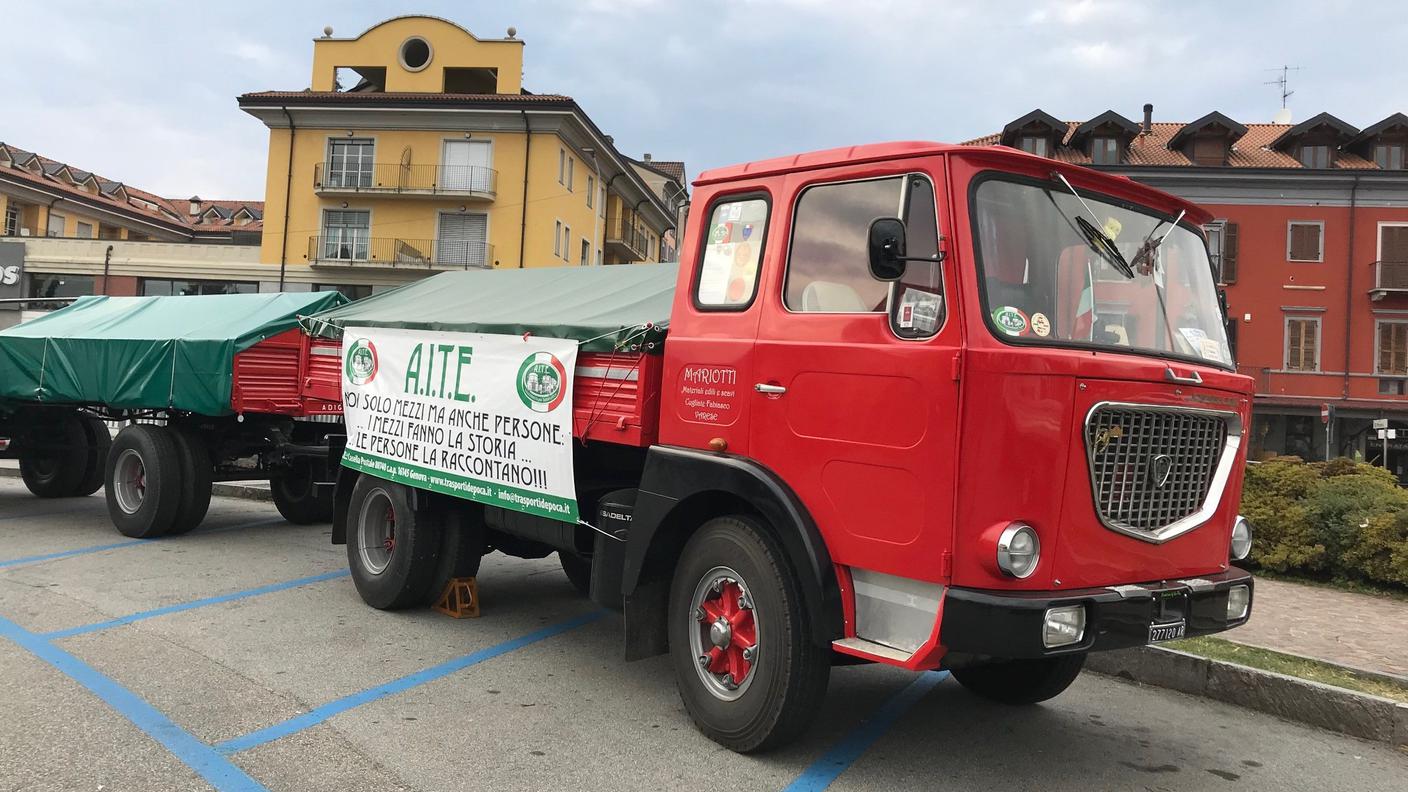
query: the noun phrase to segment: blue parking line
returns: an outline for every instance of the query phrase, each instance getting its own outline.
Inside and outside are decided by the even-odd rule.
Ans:
[[[27,564],[76,556],[167,540],[166,536],[150,539],[133,539],[120,542],[5,560],[0,560],[0,569]],[[208,528],[196,528],[191,534],[208,534],[219,533],[242,528],[253,528],[271,524],[286,522],[281,518],[272,518],[252,522]]]
[[[143,620],[211,605],[225,603],[259,595],[281,591],[350,575],[347,569],[335,571],[192,601],[148,610],[109,620],[51,632],[42,635],[44,639],[53,640],[98,631]]]
[[[23,564],[76,556],[147,543],[155,540],[135,539],[111,544],[94,546],[0,561],[0,568],[15,566]]]
[[[154,740],[163,746],[175,757],[220,792],[268,792],[267,788],[256,781],[227,758],[176,724],[139,696],[43,638],[0,616],[0,634],[84,687]]]
[[[843,773],[905,713],[934,687],[949,676],[948,671],[934,672],[924,673],[891,698],[870,718],[862,723],[805,770],[782,792],[819,792],[826,789]]]
[[[605,614],[601,611],[595,611],[527,634],[522,636],[445,662],[355,694],[340,698],[283,722],[216,744],[215,749],[225,755],[241,752],[282,738],[320,724],[336,715],[396,693],[402,692],[438,679],[463,669],[598,620]]]

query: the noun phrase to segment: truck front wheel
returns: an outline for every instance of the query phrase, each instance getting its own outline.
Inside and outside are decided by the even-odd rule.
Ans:
[[[1010,705],[1029,705],[1048,700],[1060,694],[1073,683],[1083,667],[1086,655],[1081,653],[1049,658],[1007,661],[953,670],[952,674],[962,686],[975,695],[997,702]]]
[[[795,738],[809,725],[824,695],[830,673],[829,653],[813,641],[802,603],[800,587],[782,550],[753,517],[740,515],[716,518],[704,524],[685,546],[672,582],[668,618],[670,651],[680,695],[695,724],[707,736],[729,749],[744,753],[777,747]]]
[[[409,493],[405,486],[362,474],[355,485],[348,508],[349,527],[347,549],[350,570],[358,593],[367,604],[379,609],[391,610],[420,605],[426,602],[435,576],[444,515],[431,509],[416,510],[411,507]]]

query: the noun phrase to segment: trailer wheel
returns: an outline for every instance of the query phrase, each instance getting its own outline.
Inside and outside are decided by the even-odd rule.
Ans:
[[[105,469],[108,455],[113,439],[106,423],[97,417],[83,416],[82,422],[88,441],[88,448],[85,460],[84,475],[76,494],[85,497],[94,493],[103,487]]]
[[[213,483],[213,465],[208,448],[203,438],[191,431],[183,429],[171,429],[171,435],[175,443],[184,475],[180,495],[180,504],[168,534],[177,535],[186,533],[198,526],[207,514],[211,500]]]
[[[83,425],[83,418],[77,412],[64,412],[55,422],[44,421],[38,428],[48,442],[56,443],[56,447],[42,449],[20,456],[19,463],[21,476],[26,486],[35,496],[43,498],[60,498],[78,495],[83,484],[89,448],[89,440]]]
[[[311,459],[300,457],[293,460],[286,471],[271,477],[270,484],[273,500],[280,514],[289,522],[300,525],[330,522],[333,518],[334,496],[332,487],[315,487],[318,469]]]
[[[670,653],[681,698],[695,723],[704,734],[729,749],[744,753],[778,747],[797,737],[810,724],[825,693],[830,671],[829,653],[812,640],[810,624],[805,616],[800,586],[780,547],[752,517],[741,515],[716,518],[705,523],[686,544],[672,580],[668,619]]]
[[[1014,660],[953,670],[952,675],[967,691],[986,699],[1008,705],[1029,705],[1048,700],[1060,694],[1072,684],[1081,671],[1086,657],[1085,652],[1049,658]]]
[[[584,597],[590,597],[591,572],[592,564],[591,558],[586,558],[559,550],[558,554],[561,567],[574,588]]]
[[[171,529],[181,504],[181,495],[185,482],[181,455],[169,429],[163,425],[139,425],[126,426],[113,441],[106,465],[105,479],[108,510],[113,523],[122,534],[134,538],[151,538],[162,535]]]
[[[366,603],[378,609],[391,610],[404,608],[424,603],[436,572],[436,556],[440,545],[443,514],[431,509],[414,510],[410,505],[409,492],[405,486],[364,474],[359,477],[352,494],[348,514],[349,523],[347,551],[352,578],[359,594]]]

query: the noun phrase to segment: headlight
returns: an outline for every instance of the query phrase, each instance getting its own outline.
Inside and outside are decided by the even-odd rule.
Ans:
[[[1082,640],[1085,626],[1085,609],[1083,605],[1049,608],[1045,614],[1043,633],[1043,643],[1046,648],[1053,648],[1075,644]]]
[[[1040,549],[1039,538],[1034,529],[1024,523],[1014,522],[1005,527],[998,540],[997,547],[997,565],[1001,571],[1016,578],[1021,579],[1030,576],[1038,565]]]
[[[1228,595],[1226,616],[1228,622],[1237,621],[1246,617],[1248,613],[1250,602],[1250,588],[1245,585],[1235,585],[1228,590]]]
[[[1252,529],[1250,523],[1243,517],[1239,515],[1234,522],[1230,546],[1230,555],[1233,560],[1243,560],[1247,558],[1252,548]]]

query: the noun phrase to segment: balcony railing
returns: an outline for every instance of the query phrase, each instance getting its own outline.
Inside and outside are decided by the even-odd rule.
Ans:
[[[1376,301],[1392,294],[1408,294],[1408,261],[1376,261],[1372,263],[1375,271],[1374,285],[1370,292],[1371,298]]]
[[[413,240],[393,238],[359,237],[352,233],[310,237],[308,259],[311,264],[327,266],[367,266],[400,268],[455,269],[489,268],[493,266],[493,246],[485,242],[469,241]]]
[[[648,256],[648,239],[645,233],[628,222],[622,222],[619,218],[609,217],[607,221],[606,243],[618,256],[627,260],[642,260]]]
[[[327,163],[316,163],[314,173],[314,190],[321,195],[366,194],[439,195],[492,198],[496,195],[497,172],[492,168],[477,166],[405,165],[390,163],[378,163],[356,167],[333,168]]]

